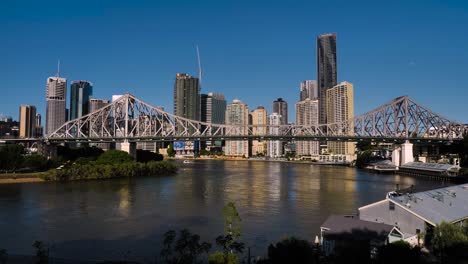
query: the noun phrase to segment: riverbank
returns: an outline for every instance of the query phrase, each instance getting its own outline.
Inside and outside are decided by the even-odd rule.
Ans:
[[[34,173],[10,173],[0,174],[0,184],[19,183],[27,183],[44,182],[44,181],[41,177],[47,173],[48,172],[36,172]]]

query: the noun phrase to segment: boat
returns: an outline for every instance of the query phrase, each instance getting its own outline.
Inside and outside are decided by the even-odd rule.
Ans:
[[[185,164],[189,164],[194,163],[192,161],[188,160],[184,160],[183,163]]]

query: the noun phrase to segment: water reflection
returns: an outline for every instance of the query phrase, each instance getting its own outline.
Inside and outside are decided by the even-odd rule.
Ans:
[[[6,248],[13,253],[32,253],[31,242],[37,240],[53,241],[56,245],[54,252],[58,257],[79,257],[91,259],[107,254],[111,255],[120,250],[131,250],[136,256],[153,257],[164,232],[170,229],[188,228],[210,241],[223,232],[221,209],[227,201],[234,201],[241,215],[243,238],[254,254],[265,254],[268,244],[288,235],[295,235],[312,240],[319,231],[319,226],[329,214],[355,213],[358,207],[379,200],[398,183],[402,187],[413,185],[419,190],[441,187],[441,183],[396,175],[380,175],[345,167],[327,167],[275,162],[217,161],[197,161],[191,164],[180,164],[180,171],[176,177],[145,178],[65,183],[45,183],[0,185],[0,235],[9,239],[0,239],[0,248]],[[94,252],[91,247],[100,248],[99,252]]]

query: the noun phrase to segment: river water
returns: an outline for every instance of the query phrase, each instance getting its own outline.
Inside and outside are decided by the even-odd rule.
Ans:
[[[353,214],[361,206],[383,199],[387,191],[394,190],[396,183],[405,188],[413,184],[417,191],[421,191],[445,186],[441,182],[396,175],[375,174],[349,167],[314,166],[309,164],[298,164],[279,162],[197,160],[189,164],[181,164],[177,175],[154,178],[120,179],[100,181],[88,181],[65,183],[33,183],[0,185],[0,247],[13,254],[33,254],[32,243],[36,240],[45,241],[54,257],[91,260],[121,258],[147,260],[153,260],[159,253],[163,233],[169,229],[179,230],[184,228],[201,235],[202,240],[213,243],[216,236],[223,233],[222,207],[229,201],[235,202],[242,219],[242,239],[255,255],[266,255],[268,244],[292,235],[313,241],[319,233],[320,224],[331,214]]]

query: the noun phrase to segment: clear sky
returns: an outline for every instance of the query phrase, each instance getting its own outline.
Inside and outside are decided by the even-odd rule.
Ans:
[[[407,95],[436,112],[456,121],[468,123],[468,2],[443,0],[339,1],[332,0],[312,1],[194,1],[126,1],[114,0],[44,1],[1,0],[0,5],[0,75],[1,79],[0,112],[18,118],[19,105],[24,104],[36,105],[45,120],[45,86],[47,77],[56,75],[57,59],[61,60],[61,76],[67,78],[69,84],[74,80],[88,80],[94,83],[94,97],[110,99],[111,95],[129,92],[155,106],[164,106],[168,111],[173,112],[173,86],[176,72],[183,72],[197,76],[196,44],[200,49],[204,75],[202,92],[223,92],[229,102],[236,98],[248,104],[251,110],[262,104],[270,113],[274,99],[282,96],[289,104],[289,115],[294,118],[294,104],[298,101],[300,81],[316,78],[316,36],[322,33],[337,32],[338,81],[348,81],[354,84],[355,114],[361,114],[402,95]]]

